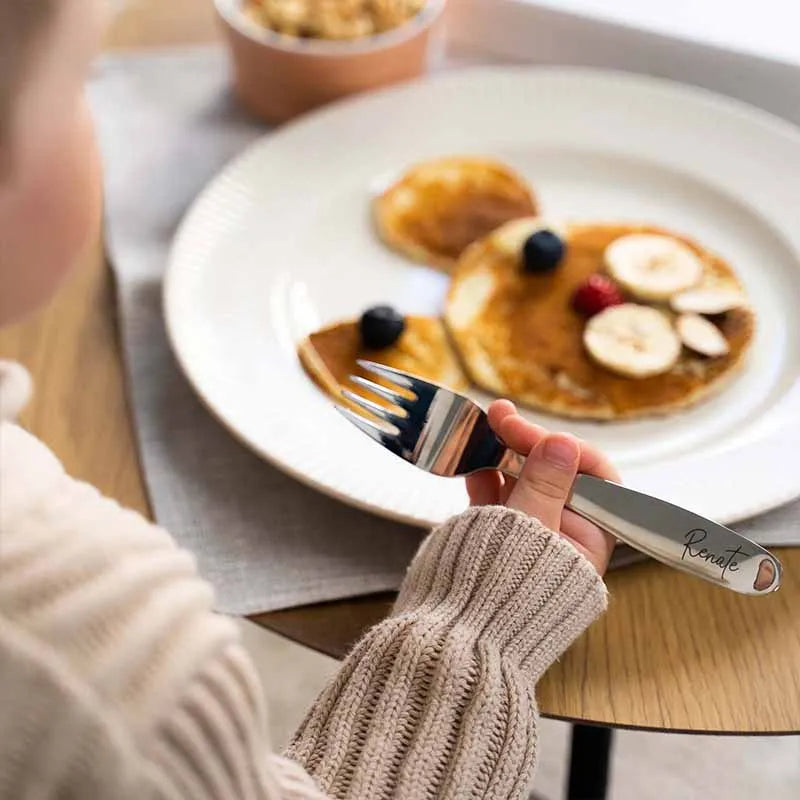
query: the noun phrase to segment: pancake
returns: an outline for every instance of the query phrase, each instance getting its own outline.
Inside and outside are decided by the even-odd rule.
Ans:
[[[374,217],[377,230],[386,244],[412,259],[449,272],[465,248],[508,220],[536,214],[536,201],[526,181],[507,166],[490,159],[475,157],[450,157],[428,161],[412,167],[395,183],[374,201]]]
[[[546,274],[530,274],[489,235],[464,252],[454,271],[445,314],[450,334],[473,382],[495,394],[508,397],[530,407],[566,417],[607,420],[671,413],[692,405],[720,390],[742,365],[755,333],[755,315],[751,309],[741,306],[710,318],[727,340],[729,353],[710,359],[683,348],[674,365],[665,373],[639,378],[624,377],[596,363],[585,350],[583,336],[587,318],[572,309],[573,294],[591,275],[604,271],[604,250],[612,241],[627,234],[642,233],[669,236],[688,246],[703,263],[699,287],[728,288],[743,294],[742,286],[730,265],[692,240],[657,227],[617,224],[573,224],[562,226],[567,243],[567,254],[555,270]],[[650,303],[672,319],[676,316],[663,304]]]
[[[457,391],[467,389],[468,382],[449,341],[444,324],[440,319],[417,316],[407,316],[405,330],[394,344],[379,350],[367,349],[362,345],[358,321],[347,321],[334,324],[310,335],[299,346],[298,355],[305,370],[318,386],[336,401],[361,413],[365,413],[361,408],[353,405],[341,395],[341,389],[345,388],[367,395],[368,393],[348,380],[350,375],[359,375],[373,381],[383,383],[373,375],[362,370],[357,363],[357,359],[365,359],[409,372]],[[368,398],[385,406],[390,405],[382,399],[370,394]]]

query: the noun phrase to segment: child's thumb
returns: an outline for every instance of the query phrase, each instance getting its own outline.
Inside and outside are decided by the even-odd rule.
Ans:
[[[561,517],[573,483],[576,477],[580,458],[580,447],[577,439],[565,434],[550,434],[537,444],[531,452],[526,461],[507,503],[508,507],[518,510],[535,517],[544,525],[552,530],[558,531],[560,527]]]

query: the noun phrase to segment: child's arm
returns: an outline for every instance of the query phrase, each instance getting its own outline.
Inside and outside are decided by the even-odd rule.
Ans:
[[[425,542],[409,570],[392,616],[365,635],[313,708],[291,746],[289,754],[303,764],[325,790],[336,797],[391,798],[445,797],[518,798],[525,794],[535,766],[537,713],[534,690],[538,678],[605,607],[606,593],[602,578],[614,541],[594,526],[563,509],[578,468],[613,480],[619,477],[599,452],[566,436],[549,436],[514,413],[512,404],[500,401],[490,409],[490,423],[509,445],[530,455],[518,482],[505,482],[495,473],[484,473],[468,481],[473,503],[504,503],[469,510],[435,531]],[[561,464],[555,465],[548,458],[554,445],[561,448]]]
[[[313,707],[289,751],[332,796],[367,798],[473,797],[502,799],[524,797],[532,776],[537,750],[535,684],[543,672],[604,609],[607,595],[598,573],[571,545],[527,515],[499,506],[466,511],[433,533],[413,563],[392,617],[375,627],[357,645],[334,680]]]
[[[68,477],[49,451],[17,427],[0,424],[0,708],[0,798],[18,798],[34,790],[81,797],[286,798],[322,797],[311,778],[331,797],[469,796],[512,797],[523,792],[535,754],[534,680],[604,607],[605,591],[597,572],[572,546],[519,511],[496,508],[468,511],[430,536],[411,568],[393,616],[366,635],[313,709],[292,746],[293,763],[269,753],[260,688],[231,621],[211,612],[212,590],[197,577],[192,558],[178,549],[167,533]]]

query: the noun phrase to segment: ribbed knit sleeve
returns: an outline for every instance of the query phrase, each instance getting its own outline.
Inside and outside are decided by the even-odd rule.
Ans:
[[[501,507],[468,510],[438,529],[426,541],[411,566],[391,617],[364,636],[311,710],[287,753],[303,765],[325,791],[335,798],[518,798],[527,790],[535,763],[537,714],[533,688],[540,675],[606,607],[606,589],[593,567],[565,540],[532,519]]]
[[[96,800],[318,800],[324,797],[301,767],[269,752],[261,686],[233,621],[212,612],[213,591],[198,575],[193,558],[177,547],[168,533],[68,476],[50,452],[20,428],[0,421],[0,800],[31,800],[56,797]]]

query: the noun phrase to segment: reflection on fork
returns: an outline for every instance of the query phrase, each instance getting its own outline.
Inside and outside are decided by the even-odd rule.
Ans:
[[[507,450],[490,429],[486,415],[474,402],[463,396],[437,385],[392,368],[366,361],[359,361],[359,366],[380,378],[412,393],[410,397],[358,376],[350,377],[355,384],[392,404],[397,410],[389,409],[348,390],[343,390],[344,397],[388,425],[384,427],[348,409],[340,408],[341,412],[366,434],[400,457],[431,473],[442,476],[465,475],[477,470],[490,468],[517,471],[516,456],[503,462]]]

